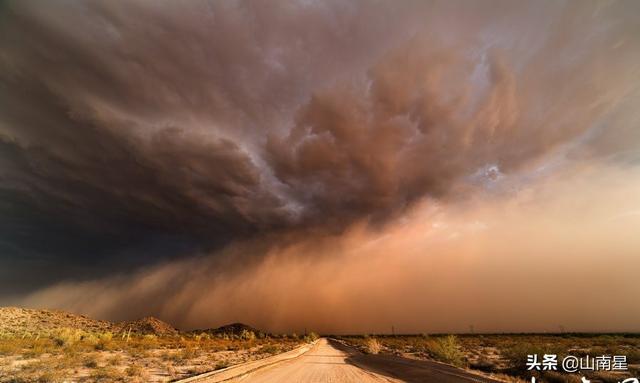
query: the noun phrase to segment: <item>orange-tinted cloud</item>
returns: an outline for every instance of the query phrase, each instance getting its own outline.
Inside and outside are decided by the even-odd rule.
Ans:
[[[184,328],[203,328],[233,321],[243,321],[274,331],[301,331],[305,328],[325,332],[386,332],[392,325],[401,332],[467,331],[470,324],[478,331],[557,331],[560,325],[572,331],[637,331],[638,310],[634,300],[639,292],[634,273],[638,267],[637,250],[640,245],[635,229],[640,223],[640,174],[635,170],[631,181],[626,173],[607,168],[595,168],[544,180],[537,186],[523,189],[507,198],[484,197],[460,206],[424,204],[415,208],[411,214],[380,229],[357,224],[341,236],[303,236],[285,245],[264,247],[247,244],[231,247],[221,254],[163,265],[131,274],[90,282],[61,284],[36,293],[19,302],[31,306],[54,306],[107,318],[120,319],[153,313]],[[260,258],[246,254],[260,251]],[[224,259],[236,266],[224,265]]]

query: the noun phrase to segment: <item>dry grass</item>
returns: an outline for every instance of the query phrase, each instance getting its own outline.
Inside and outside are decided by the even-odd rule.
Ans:
[[[365,341],[365,349],[367,353],[376,355],[377,354],[382,350],[382,346],[381,345],[376,338],[367,338]]]

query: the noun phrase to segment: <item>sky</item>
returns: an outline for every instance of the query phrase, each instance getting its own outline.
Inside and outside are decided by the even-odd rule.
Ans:
[[[639,331],[640,197],[640,4],[636,1],[194,1],[183,3],[168,1],[66,1],[0,2],[0,305],[62,309],[103,319],[122,320],[153,315],[184,329],[212,327],[238,321],[275,332],[314,330],[326,333],[421,332],[455,332],[570,331]]]

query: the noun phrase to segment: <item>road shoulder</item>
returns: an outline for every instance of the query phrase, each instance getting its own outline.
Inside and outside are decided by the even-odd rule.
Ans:
[[[317,344],[318,340],[289,351],[262,359],[239,364],[222,369],[208,372],[180,380],[175,383],[214,383],[223,382],[243,376],[266,367],[273,366],[277,364],[295,359],[308,352]]]

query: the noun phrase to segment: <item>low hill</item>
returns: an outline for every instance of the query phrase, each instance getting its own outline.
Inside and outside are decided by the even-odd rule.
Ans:
[[[82,315],[78,315],[58,310],[48,310],[30,309],[11,307],[0,307],[0,333],[16,335],[23,334],[27,332],[31,333],[46,332],[61,328],[72,328],[90,332],[104,332],[113,330],[113,323],[102,320],[96,320]]]
[[[256,334],[261,332],[258,330],[248,325],[241,323],[233,323],[231,324],[225,325],[212,330],[215,333],[240,334],[243,330],[252,332]]]
[[[146,317],[138,320],[122,322],[115,324],[117,331],[114,332],[129,332],[137,334],[151,334],[159,336],[167,336],[179,334],[179,331],[167,323],[153,317]]]
[[[267,335],[260,330],[245,324],[236,322],[231,324],[224,325],[217,328],[204,329],[198,330],[193,330],[192,333],[202,333],[202,332],[214,335],[222,335],[222,334],[239,336],[242,335],[243,331],[250,332],[256,335],[263,334]]]
[[[154,317],[146,317],[141,319],[116,323],[104,320],[96,320],[83,315],[78,315],[59,310],[33,309],[10,307],[0,307],[0,335],[21,335],[27,333],[46,333],[64,328],[68,328],[91,332],[111,332],[115,334],[129,331],[133,334],[150,334],[160,336],[175,335],[180,332],[170,325]]]

